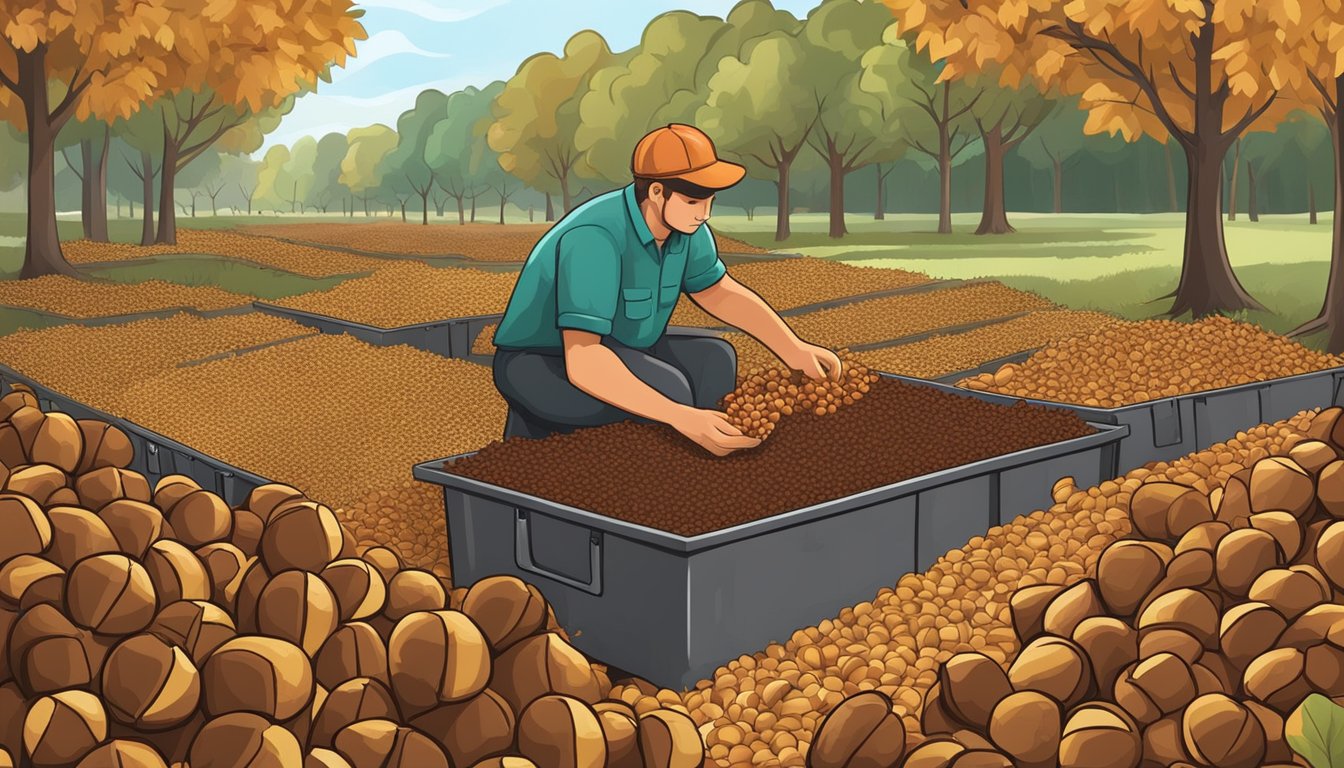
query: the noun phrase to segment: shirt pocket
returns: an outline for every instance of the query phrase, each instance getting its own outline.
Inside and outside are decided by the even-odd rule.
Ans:
[[[653,300],[651,288],[623,288],[622,293],[625,315],[628,319],[635,320],[645,319],[651,316],[653,312]]]

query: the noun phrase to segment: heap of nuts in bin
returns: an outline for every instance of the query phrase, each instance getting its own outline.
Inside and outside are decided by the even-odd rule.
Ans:
[[[651,699],[613,698],[605,667],[590,664],[569,642],[537,589],[511,577],[493,577],[454,591],[428,571],[404,568],[394,552],[378,546],[358,553],[331,510],[284,484],[262,485],[235,509],[185,476],[166,475],[151,488],[144,476],[126,469],[134,455],[126,434],[108,423],[41,411],[32,392],[19,388],[0,399],[0,663],[0,765],[161,768],[183,762],[194,768],[295,766],[409,768],[568,766],[575,768],[697,768],[704,758],[704,742],[684,708],[663,708]]]
[[[842,363],[839,378],[814,380],[801,372],[784,370],[777,367],[752,369],[735,390],[724,397],[723,403],[730,422],[746,435],[760,439],[768,437],[780,420],[797,412],[811,412],[817,415],[834,414],[838,408],[862,399],[879,377],[859,362],[845,349],[837,353]]]
[[[1285,740],[1285,721],[1312,692],[1344,701],[1344,417],[1338,406],[1322,412],[1286,455],[1262,458],[1208,494],[1182,483],[1157,481],[1138,486],[1129,503],[1135,536],[1112,543],[1100,556],[1094,574],[1071,584],[1040,583],[1017,589],[1010,601],[1011,622],[1022,649],[1007,668],[980,652],[957,653],[944,663],[924,700],[917,746],[883,692],[865,691],[843,701],[821,724],[808,757],[813,768],[866,765],[1047,767],[1201,766],[1235,768],[1300,764]]]

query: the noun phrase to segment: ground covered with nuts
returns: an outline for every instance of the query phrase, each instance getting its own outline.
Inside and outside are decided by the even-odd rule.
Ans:
[[[151,488],[145,477],[128,470],[133,446],[116,426],[41,411],[33,394],[20,388],[0,399],[0,526],[0,735],[0,764],[52,767],[291,766],[414,768],[587,766],[697,768],[705,746],[683,706],[638,699],[638,709],[613,695],[605,667],[591,664],[572,647],[541,592],[513,577],[494,577],[456,591],[430,572],[406,567],[391,549],[356,546],[330,510],[289,485],[261,485],[236,509],[180,474],[165,476]]]
[[[329,290],[302,294],[275,303],[283,306],[381,328],[390,328],[454,318],[503,312],[517,279],[516,274],[487,272],[483,270],[433,267],[418,261],[392,262],[369,276],[348,280]]]
[[[1344,358],[1312,350],[1292,340],[1255,325],[1220,316],[1213,316],[1193,322],[1162,320],[1116,323],[1089,334],[1071,336],[1051,342],[1023,363],[1006,365],[995,373],[973,376],[958,383],[965,388],[1098,407],[1116,407],[1167,397],[1281,378],[1344,365]]]

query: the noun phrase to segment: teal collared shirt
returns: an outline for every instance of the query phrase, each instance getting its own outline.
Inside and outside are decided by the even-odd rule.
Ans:
[[[707,224],[703,224],[690,236],[673,230],[660,252],[635,201],[633,184],[599,195],[570,212],[536,243],[523,266],[493,341],[500,348],[563,348],[562,329],[576,329],[610,337],[632,348],[648,348],[662,336],[681,293],[696,293],[714,285],[726,272]]]

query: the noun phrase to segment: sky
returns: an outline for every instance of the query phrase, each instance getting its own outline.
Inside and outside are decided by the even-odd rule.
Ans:
[[[580,30],[591,29],[601,33],[614,52],[637,46],[647,22],[663,12],[680,9],[723,18],[739,0],[440,0],[357,0],[356,7],[366,10],[361,21],[369,37],[356,43],[357,56],[348,58],[344,69],[334,67],[331,83],[319,83],[318,92],[303,96],[253,157],[261,158],[267,149],[278,144],[289,145],[306,134],[315,137],[378,123],[395,128],[398,115],[413,107],[416,95],[429,87],[448,93],[470,85],[482,87],[495,80],[508,80],[527,57],[539,52],[561,53],[566,41]],[[775,0],[774,5],[803,18],[818,0]]]

